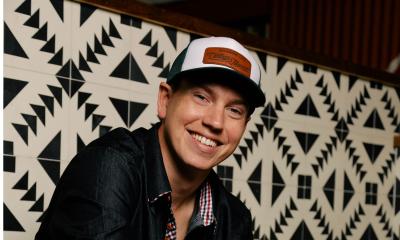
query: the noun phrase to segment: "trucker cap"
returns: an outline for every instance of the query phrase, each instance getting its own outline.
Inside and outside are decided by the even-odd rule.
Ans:
[[[203,72],[218,73],[222,73],[224,77],[217,78],[223,83],[232,84],[241,91],[245,91],[244,94],[248,99],[249,103],[255,107],[263,106],[265,102],[265,96],[260,87],[260,81],[261,75],[259,66],[248,50],[235,40],[231,38],[223,37],[208,37],[194,40],[181,52],[175,60],[167,77],[167,84],[179,79],[179,75],[190,73],[199,73]]]

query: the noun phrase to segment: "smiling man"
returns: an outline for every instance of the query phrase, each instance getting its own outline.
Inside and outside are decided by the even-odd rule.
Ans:
[[[141,239],[145,240],[168,239],[218,239],[223,240],[252,239],[251,214],[242,202],[227,191],[223,186],[212,168],[228,158],[236,148],[244,132],[248,121],[255,108],[264,105],[265,97],[259,86],[260,80],[259,66],[248,51],[233,39],[222,37],[211,37],[193,40],[174,62],[166,82],[160,84],[157,104],[160,123],[148,130],[140,129],[130,132],[121,128],[114,130],[91,143],[73,159],[60,180],[36,237],[37,240],[56,239]]]

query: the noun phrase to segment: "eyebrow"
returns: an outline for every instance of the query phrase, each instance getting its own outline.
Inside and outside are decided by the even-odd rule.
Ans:
[[[230,104],[238,104],[246,106],[247,109],[248,107],[248,105],[244,98],[241,95],[232,89],[232,91],[236,92],[236,93],[238,96],[237,98],[230,102]],[[211,87],[201,84],[197,85],[195,85],[194,88],[201,88],[205,90],[210,94],[213,95],[217,95],[211,88]],[[221,86],[223,86],[222,84]]]

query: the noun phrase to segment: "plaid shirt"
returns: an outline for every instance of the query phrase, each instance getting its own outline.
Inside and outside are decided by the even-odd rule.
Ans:
[[[215,222],[215,218],[213,214],[212,192],[210,182],[205,182],[200,189],[200,194],[198,200],[198,204],[195,209],[198,207],[198,211],[195,214],[197,215],[190,221],[189,231],[195,228],[200,226],[207,227]],[[160,199],[166,199],[168,203],[169,209],[170,215],[169,213],[166,229],[164,240],[174,240],[177,238],[176,231],[176,224],[175,220],[171,206],[171,191],[160,194],[157,198],[155,198],[150,202],[154,202]],[[194,219],[199,219],[202,221],[197,221]]]

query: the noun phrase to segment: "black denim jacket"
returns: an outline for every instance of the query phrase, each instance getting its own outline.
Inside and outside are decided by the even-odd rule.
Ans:
[[[132,132],[122,128],[116,129],[91,143],[73,158],[58,183],[49,206],[45,213],[39,230],[34,239],[39,240],[106,239],[121,240],[129,239],[158,240],[164,239],[169,208],[161,201],[154,204],[149,203],[148,199],[152,199],[160,194],[171,190],[163,163],[158,139],[156,126],[149,130],[141,128]],[[217,175],[212,171],[208,178],[213,190],[213,209],[216,220],[216,226],[212,231],[199,229],[192,231],[187,235],[186,239],[216,239],[221,240],[252,239],[251,214],[242,202],[228,192],[222,185]]]

